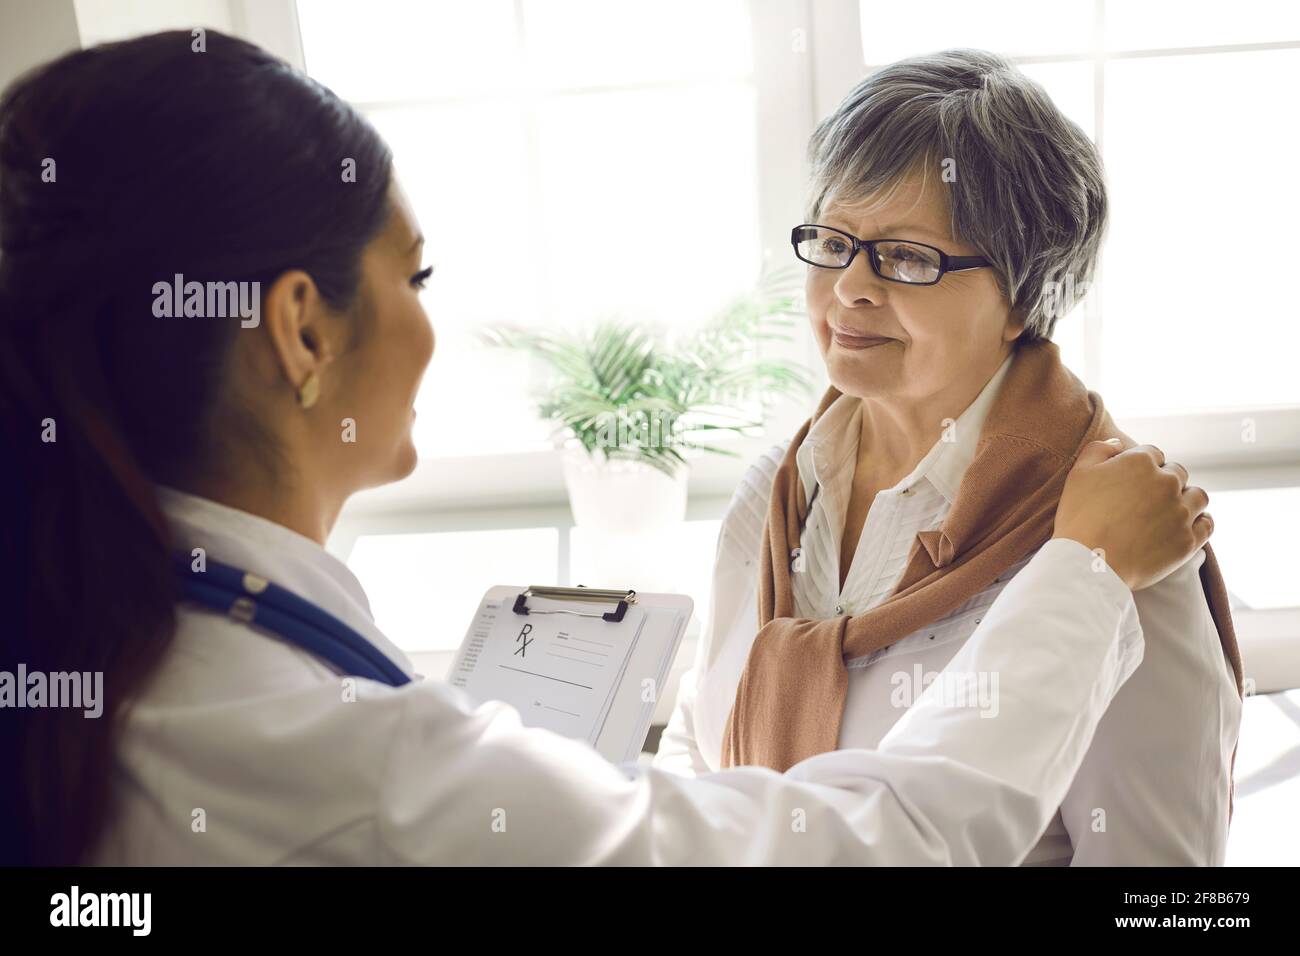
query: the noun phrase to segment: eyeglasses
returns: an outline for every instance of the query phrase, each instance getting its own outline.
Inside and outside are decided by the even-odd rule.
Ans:
[[[934,285],[947,272],[963,271],[992,265],[983,256],[949,256],[938,248],[918,242],[889,239],[866,241],[834,228],[813,224],[804,224],[792,228],[791,241],[796,256],[806,263],[823,268],[846,269],[860,250],[866,250],[873,269],[881,279],[915,285]]]

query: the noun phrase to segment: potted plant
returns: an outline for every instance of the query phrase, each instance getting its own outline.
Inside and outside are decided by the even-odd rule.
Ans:
[[[719,433],[749,434],[761,425],[766,405],[778,395],[809,392],[812,379],[800,365],[761,357],[761,345],[767,341],[788,341],[795,322],[801,271],[793,269],[763,275],[755,289],[740,297],[699,328],[673,337],[612,317],[576,333],[532,330],[515,326],[493,326],[480,333],[484,344],[530,351],[550,367],[550,380],[538,398],[538,415],[554,424],[565,448],[565,479],[576,525],[617,529],[636,536],[684,520],[689,459],[699,454],[739,454],[712,441]]]

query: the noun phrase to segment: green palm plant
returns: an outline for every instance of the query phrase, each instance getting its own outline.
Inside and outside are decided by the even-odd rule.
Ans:
[[[703,326],[674,340],[618,318],[605,319],[578,333],[536,331],[509,325],[491,326],[480,333],[481,342],[489,346],[527,350],[547,363],[553,375],[538,401],[538,415],[577,438],[590,455],[641,461],[672,477],[688,462],[683,452],[690,449],[736,457],[737,453],[708,441],[719,430],[745,435],[760,427],[767,403],[779,396],[811,392],[812,380],[806,369],[794,363],[761,358],[762,343],[788,340],[797,320],[798,268],[763,274],[755,288],[731,303]]]

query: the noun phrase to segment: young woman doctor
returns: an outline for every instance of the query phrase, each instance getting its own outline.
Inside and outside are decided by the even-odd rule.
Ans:
[[[3,863],[476,863],[1017,864],[1060,803],[1103,712],[1144,652],[1130,591],[1156,581],[1199,548],[1211,531],[1203,493],[1154,449],[1089,446],[1070,476],[1052,539],[1014,581],[949,668],[1000,675],[999,716],[918,703],[875,750],[822,753],[785,773],[746,767],[693,779],[611,766],[585,744],[529,728],[504,704],[473,705],[443,681],[410,679],[410,661],[375,628],[358,581],[321,546],[346,499],[358,489],[400,479],[413,468],[412,405],[435,338],[418,296],[425,278],[418,226],[393,177],[388,149],[370,126],[338,98],[254,46],[210,32],[204,52],[178,31],[72,53],[18,81],[0,104],[0,419],[12,461],[3,471],[4,537],[21,572],[4,574],[4,669],[30,673],[103,672],[104,718],[52,707],[4,708]],[[292,592],[309,612],[356,631],[390,676],[360,679],[282,634],[184,600],[176,557],[199,547],[211,561]],[[174,282],[250,283],[256,310],[170,317],[155,286]],[[1057,655],[1024,655],[1005,627],[1006,609],[1056,640]],[[1007,726],[1033,726],[1038,745],[1020,753],[998,744]],[[1034,573],[1065,570],[1073,586],[1036,591]],[[501,247],[487,251],[507,269],[519,254],[503,222]],[[1104,548],[1109,567],[1096,568],[1091,548]],[[356,442],[341,440],[343,419],[353,422]],[[1076,662],[1067,679],[1058,673],[1062,656]]]

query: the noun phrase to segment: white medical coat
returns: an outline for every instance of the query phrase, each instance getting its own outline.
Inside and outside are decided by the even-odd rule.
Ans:
[[[501,703],[473,704],[463,692],[432,678],[393,688],[363,679],[350,682],[304,650],[212,611],[182,605],[173,645],[129,711],[119,743],[113,816],[92,861],[105,864],[1017,864],[1029,852],[1060,805],[1109,702],[1143,657],[1143,639],[1131,592],[1110,570],[1095,572],[1090,551],[1074,541],[1050,541],[1012,581],[947,668],[999,674],[1000,697],[997,718],[922,696],[872,750],[844,750],[817,755],[781,774],[762,768],[740,768],[688,778],[658,769],[613,766],[587,744],[521,725],[517,711]],[[411,662],[375,628],[362,587],[344,565],[315,543],[274,523],[210,501],[163,489],[163,502],[182,546],[273,580],[344,620],[410,673]],[[1007,746],[1007,726],[1035,729]],[[1041,635],[1028,649],[1020,638],[1028,627]]]

